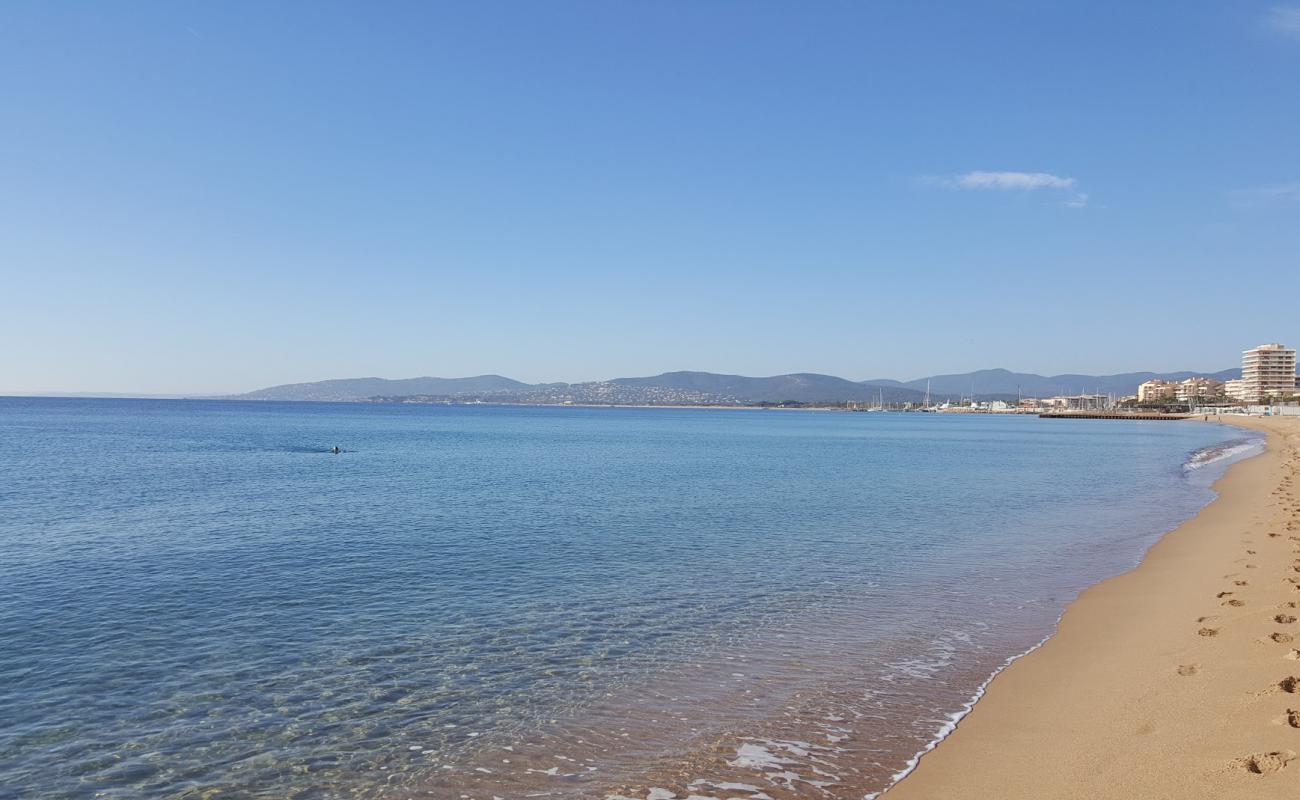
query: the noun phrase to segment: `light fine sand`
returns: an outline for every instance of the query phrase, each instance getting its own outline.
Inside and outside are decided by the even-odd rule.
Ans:
[[[1269,434],[1266,453],[1232,466],[1214,487],[1219,496],[1197,516],[1159,540],[1137,569],[1088,589],[1068,608],[1055,637],[1001,674],[955,732],[921,760],[915,771],[883,796],[885,800],[1000,800],[1066,798],[1133,800],[1141,798],[1289,798],[1300,800],[1300,528],[1300,418],[1222,418]]]

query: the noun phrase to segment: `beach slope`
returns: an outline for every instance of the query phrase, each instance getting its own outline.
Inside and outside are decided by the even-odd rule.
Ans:
[[[1300,535],[1300,419],[1223,419],[1268,433],[1267,452],[1232,466],[1214,487],[1220,496],[1197,516],[1162,538],[1136,569],[1086,590],[1068,609],[1054,638],[1004,671],[954,733],[921,760],[915,771],[886,793],[886,800],[958,798],[965,800],[1191,798],[1300,798]]]

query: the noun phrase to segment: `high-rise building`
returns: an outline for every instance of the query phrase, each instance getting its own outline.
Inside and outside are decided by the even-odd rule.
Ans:
[[[1272,397],[1291,396],[1296,390],[1296,350],[1277,343],[1269,343],[1244,351],[1242,365],[1243,396],[1247,401],[1261,401]]]
[[[1240,379],[1233,379],[1225,382],[1224,391],[1225,396],[1229,399],[1239,401],[1246,399],[1245,390],[1245,382]]]

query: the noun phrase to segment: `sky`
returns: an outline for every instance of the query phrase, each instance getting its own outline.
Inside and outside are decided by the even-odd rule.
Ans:
[[[1047,374],[1220,369],[1239,365],[1241,350],[1266,341],[1300,343],[1300,3],[1200,0],[738,2],[221,2],[43,3],[12,0],[0,5],[0,393],[68,392],[219,393],[336,377],[503,374],[525,381],[582,381],[687,369],[758,375],[816,371],[855,379],[900,378],[996,367]]]

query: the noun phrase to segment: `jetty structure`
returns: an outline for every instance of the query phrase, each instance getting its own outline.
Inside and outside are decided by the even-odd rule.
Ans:
[[[1193,415],[1188,414],[1138,412],[1129,413],[1120,411],[1051,411],[1038,414],[1039,418],[1066,419],[1096,419],[1119,420],[1165,420],[1169,421],[1189,419]]]

